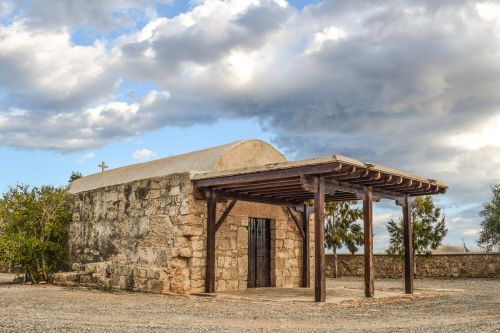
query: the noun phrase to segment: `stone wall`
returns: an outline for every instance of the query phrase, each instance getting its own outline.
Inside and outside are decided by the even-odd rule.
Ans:
[[[168,292],[188,292],[191,287],[188,265],[193,255],[192,250],[202,233],[197,228],[202,229],[202,217],[189,213],[192,202],[189,174],[177,174],[169,177],[136,181],[131,183],[107,187],[74,195],[72,209],[73,217],[69,232],[69,261],[75,263],[74,268],[91,274],[100,287],[150,291],[154,290]]]
[[[248,217],[271,219],[271,285],[278,287],[291,287],[300,285],[301,241],[301,237],[294,224],[290,221],[282,208],[270,205],[248,203],[240,201],[236,204],[225,222],[221,226],[216,235],[216,291],[224,291],[245,290],[247,286],[248,262]],[[201,201],[199,211],[206,211],[205,203]],[[225,205],[219,205],[218,216],[222,214]],[[204,257],[202,263],[204,266]]]
[[[428,256],[415,256],[416,268],[416,277],[438,278],[445,277],[465,277],[470,278],[493,277],[500,277],[500,253],[465,253],[463,254],[439,254]],[[374,257],[375,278],[401,278],[403,275],[403,258],[400,256],[396,256],[381,254],[376,254]],[[340,254],[338,257],[338,270],[339,276],[364,276],[364,256],[361,254],[352,255],[346,254]],[[333,255],[326,255],[326,268],[327,276],[333,276]]]
[[[206,202],[194,199],[189,172],[165,177],[136,181],[126,184],[111,186],[74,195],[72,208],[73,218],[69,232],[69,258],[75,272],[71,274],[55,274],[54,282],[62,284],[85,284],[105,288],[116,288],[129,290],[179,293],[202,292],[204,288],[206,235]],[[291,287],[300,285],[301,241],[300,235],[282,208],[268,205],[238,202],[217,233],[216,240],[216,291],[246,289],[248,265],[248,216],[272,219],[271,266],[272,284],[278,287]],[[218,217],[228,204],[218,204]]]

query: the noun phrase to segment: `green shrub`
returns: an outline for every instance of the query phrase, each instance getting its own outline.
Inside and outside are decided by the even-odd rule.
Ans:
[[[7,190],[0,200],[0,262],[20,266],[25,274],[26,280],[37,282],[47,279],[49,273],[61,268],[65,261],[67,250],[67,229],[71,216],[66,188],[49,186],[33,187],[18,185]]]

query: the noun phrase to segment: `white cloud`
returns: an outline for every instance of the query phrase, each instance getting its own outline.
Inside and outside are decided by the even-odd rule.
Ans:
[[[480,229],[476,228],[471,228],[473,229],[468,229],[464,230],[464,234],[470,236],[478,236]]]
[[[22,11],[18,16],[30,26],[37,28],[50,29],[58,30],[62,28],[76,29],[81,28],[92,31],[111,31],[121,29],[127,27],[135,27],[136,20],[156,18],[157,14],[157,5],[169,5],[173,3],[173,0],[73,0],[69,1],[65,0],[39,0],[28,2],[23,4]]]
[[[71,36],[68,32],[52,32],[30,29],[21,23],[14,23],[8,26],[0,26],[0,87],[3,99],[9,103],[8,109],[24,109],[30,112],[49,112],[60,109],[68,109],[82,107],[90,101],[94,101],[108,96],[116,87],[118,77],[112,70],[114,59],[112,55],[107,52],[103,44],[98,42],[90,46],[84,46],[72,45]]]
[[[477,11],[479,16],[483,19],[487,21],[491,21],[499,18],[500,16],[500,6],[498,3],[492,2],[479,2],[481,3],[477,3],[475,7]]]
[[[468,150],[476,150],[487,147],[491,147],[500,148],[500,115],[489,119],[480,126],[469,131],[454,135],[447,139],[448,144],[455,147],[464,148]]]
[[[157,156],[155,152],[149,149],[145,148],[142,149],[138,150],[137,150],[132,153],[132,157],[137,160],[147,160],[153,158]]]
[[[77,162],[80,163],[82,163],[88,160],[92,159],[97,155],[93,152],[89,152],[85,153],[81,158],[79,158]]]
[[[313,40],[304,53],[309,54],[320,51],[325,43],[329,41],[337,41],[342,39],[347,36],[346,32],[343,29],[333,26],[325,28],[320,32],[316,33]]]
[[[185,121],[190,121],[183,117],[177,120],[175,110],[170,111],[167,109],[176,107],[169,105],[169,93],[152,91],[143,100],[134,103],[118,102],[110,102],[76,111],[63,110],[52,114],[38,114],[34,112],[9,112],[0,118],[0,144],[10,146],[34,149],[49,149],[63,151],[70,151],[87,149],[132,136],[148,128],[155,128],[163,122],[162,117],[166,117],[175,125],[183,125]],[[203,115],[198,117],[203,120]]]
[[[13,11],[14,7],[12,1],[6,0],[2,0],[0,3],[0,18],[8,15]]]
[[[171,18],[151,17],[144,28],[108,41],[85,46],[76,45],[71,30],[88,22],[105,30],[111,13],[133,20],[131,13],[140,1],[129,0],[123,6],[112,0],[104,2],[76,2],[83,13],[68,17],[75,7],[63,1],[43,2],[47,10],[38,9],[42,18],[52,11],[56,19],[45,25],[27,10],[19,20],[0,29],[0,145],[27,149],[84,150],[133,136],[137,133],[168,126],[189,126],[225,118],[256,118],[274,135],[274,143],[296,158],[339,153],[441,179],[450,185],[446,204],[455,207],[479,202],[486,197],[487,185],[500,179],[499,117],[500,27],[496,2],[445,1],[421,2],[391,0],[375,4],[371,1],[326,1],[298,10],[282,1],[265,0],[193,1],[190,10]],[[127,94],[118,89],[118,82],[152,83],[157,91],[141,92],[137,98],[116,99]],[[478,223],[476,207],[466,220],[462,218],[463,208],[449,214],[455,230],[473,229]],[[94,21],[89,14],[98,8]]]

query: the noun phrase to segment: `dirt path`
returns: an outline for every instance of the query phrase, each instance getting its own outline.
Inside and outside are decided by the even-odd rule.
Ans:
[[[264,302],[231,300],[208,297],[189,297],[120,292],[107,292],[42,285],[34,286],[0,285],[0,332],[182,332],[394,332],[500,332],[500,280],[473,279],[469,280],[416,280],[416,288],[464,289],[464,292],[424,299],[377,303],[366,302],[356,305],[317,304],[304,302]],[[393,288],[400,281],[386,280],[377,282],[378,287]],[[339,281],[328,282],[355,286],[361,284],[359,280],[343,279]]]
[[[4,273],[0,273],[0,284],[7,284],[12,283],[13,280],[16,275],[17,274]]]

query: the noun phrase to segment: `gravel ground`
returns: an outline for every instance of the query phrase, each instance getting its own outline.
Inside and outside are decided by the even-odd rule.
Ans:
[[[48,285],[0,285],[0,332],[200,332],[412,332],[500,332],[500,279],[462,279],[442,280],[424,279],[414,281],[417,288],[463,289],[465,291],[431,298],[385,302],[366,302],[356,305],[319,304],[304,302],[261,302],[230,300],[199,296],[173,296],[120,292],[107,292],[77,288],[67,288]],[[376,286],[394,287],[394,280],[376,280]],[[341,279],[338,283],[355,284],[362,281],[351,279]]]

